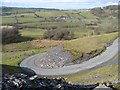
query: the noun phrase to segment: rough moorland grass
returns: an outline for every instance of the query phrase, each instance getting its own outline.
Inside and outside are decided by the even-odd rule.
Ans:
[[[97,51],[102,50],[103,50],[106,43],[109,42],[113,41],[114,39],[118,37],[118,33],[110,33],[112,34],[107,34],[99,35],[89,36],[85,37],[72,40],[68,41],[65,41],[63,45],[64,45],[64,49],[69,51],[75,56],[77,57],[75,58],[79,58],[83,53],[89,53],[94,50],[99,50]]]
[[[23,51],[28,51],[29,50],[42,48],[47,47],[53,47],[60,44],[61,42],[61,41],[47,40],[35,40],[31,41],[23,42],[19,43],[15,43],[11,44],[3,45],[3,52],[10,52]]]

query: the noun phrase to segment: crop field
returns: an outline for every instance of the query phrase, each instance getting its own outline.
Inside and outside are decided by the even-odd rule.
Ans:
[[[104,51],[107,45],[112,43],[118,36],[118,21],[116,16],[112,15],[114,13],[113,10],[105,10],[105,14],[109,16],[99,16],[92,14],[90,10],[56,10],[36,9],[21,9],[17,12],[16,13],[17,9],[16,9],[10,12],[4,12],[5,15],[2,16],[2,26],[6,26],[11,27],[11,26],[16,27],[19,32],[20,36],[26,38],[32,38],[32,40],[23,41],[12,43],[3,44],[2,49],[2,60],[1,64],[15,67],[19,67],[20,62],[24,59],[32,55],[34,55],[40,53],[46,52],[58,45],[61,45],[65,48],[63,49],[69,51],[71,54],[75,56],[75,58],[73,61],[80,57],[84,54],[88,54],[92,52],[92,51],[96,51],[96,55],[102,53],[100,52]],[[115,80],[116,77],[117,79],[117,74],[111,76],[111,73],[117,73],[117,65],[109,65],[105,66],[93,69],[81,73],[71,74],[73,75],[61,76],[68,79],[66,80],[68,81],[78,83],[93,83],[98,81],[101,82],[108,81],[111,77],[110,81]],[[44,37],[44,33],[50,30],[56,30],[61,31],[59,30],[64,30],[72,32],[74,35],[73,39],[67,40],[59,40],[45,39]],[[21,69],[17,68],[17,69],[13,68],[3,67],[4,71],[8,73],[13,73],[22,72]],[[62,77],[60,76],[50,76],[53,77]],[[115,56],[112,60],[116,60]]]

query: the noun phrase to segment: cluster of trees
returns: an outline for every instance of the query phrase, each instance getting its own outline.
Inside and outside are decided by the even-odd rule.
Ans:
[[[20,38],[20,36],[19,31],[15,28],[3,28],[2,31],[2,42],[3,44],[7,43],[18,42],[18,38]]]
[[[19,32],[18,28],[14,27],[15,28],[4,28],[0,29],[3,31],[0,31],[0,34],[2,38],[2,44],[16,43],[19,42],[30,41],[34,39],[35,38],[26,37],[22,37],[20,33]]]
[[[47,30],[44,34],[44,36],[43,34],[44,39],[48,39],[59,40],[69,40],[74,38],[74,34],[71,32],[67,30]]]

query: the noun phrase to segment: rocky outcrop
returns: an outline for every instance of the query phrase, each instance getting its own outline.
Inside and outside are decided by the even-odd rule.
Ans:
[[[12,75],[4,74],[2,76],[2,90],[90,90],[94,89],[97,85],[82,85],[69,83],[65,81],[66,80],[62,78],[58,78],[50,79],[45,77],[43,78],[39,78],[35,75],[36,76],[28,76],[24,74],[16,74]]]

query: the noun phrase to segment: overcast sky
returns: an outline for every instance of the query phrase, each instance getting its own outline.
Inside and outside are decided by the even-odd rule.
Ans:
[[[17,7],[28,7],[43,8],[49,8],[64,9],[87,9],[89,8],[98,7],[110,5],[117,5],[119,1],[120,0],[0,0],[1,1],[0,6],[4,6]]]

